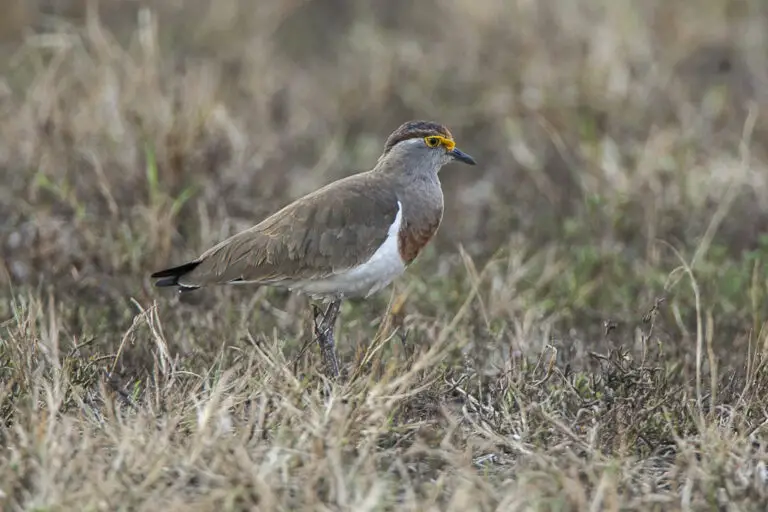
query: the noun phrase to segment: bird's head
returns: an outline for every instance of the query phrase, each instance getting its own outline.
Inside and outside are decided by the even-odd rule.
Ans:
[[[384,151],[379,160],[379,166],[402,169],[412,172],[438,172],[442,166],[451,162],[457,161],[470,165],[476,165],[474,158],[457,148],[450,131],[443,125],[428,121],[409,121],[397,128],[388,138],[385,145]]]

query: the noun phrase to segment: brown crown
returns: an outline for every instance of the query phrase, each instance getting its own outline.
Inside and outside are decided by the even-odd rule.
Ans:
[[[403,124],[394,131],[388,138],[386,142],[384,152],[388,152],[394,145],[402,141],[414,138],[422,138],[431,135],[439,135],[451,139],[453,138],[449,130],[444,126],[440,124],[428,121],[410,121]]]

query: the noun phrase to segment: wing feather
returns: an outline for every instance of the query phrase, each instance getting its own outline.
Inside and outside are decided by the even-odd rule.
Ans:
[[[255,226],[224,241],[205,252],[199,259],[200,263],[179,281],[186,286],[202,286],[207,284],[243,281],[268,284],[287,280],[323,278],[354,267],[368,260],[384,241],[398,211],[397,196],[395,191],[381,183],[379,175],[370,172],[354,175],[331,184],[292,203]]]

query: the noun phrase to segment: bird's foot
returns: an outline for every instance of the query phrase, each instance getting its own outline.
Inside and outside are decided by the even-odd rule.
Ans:
[[[339,375],[339,366],[335,349],[334,328],[340,309],[341,301],[337,301],[331,302],[325,312],[321,314],[320,308],[313,304],[315,335],[321,350],[326,374],[329,378],[336,379]]]

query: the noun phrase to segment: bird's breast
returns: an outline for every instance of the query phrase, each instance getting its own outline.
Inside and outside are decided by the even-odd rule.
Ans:
[[[443,199],[439,184],[432,194],[424,194],[410,202],[410,207],[405,207],[405,215],[398,234],[398,248],[402,259],[405,265],[411,264],[435,235],[441,223],[443,215]]]

